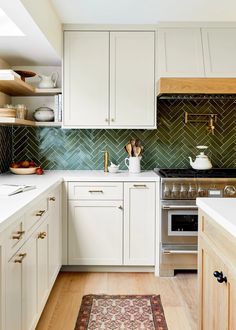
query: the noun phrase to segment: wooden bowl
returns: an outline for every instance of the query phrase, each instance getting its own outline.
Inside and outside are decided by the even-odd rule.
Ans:
[[[13,168],[11,167],[9,168],[12,173],[20,175],[24,175],[35,174],[37,167],[25,168]]]
[[[24,81],[25,81],[25,78],[28,78],[33,77],[37,74],[34,72],[30,71],[18,70],[14,70],[15,72],[21,76],[21,80]]]

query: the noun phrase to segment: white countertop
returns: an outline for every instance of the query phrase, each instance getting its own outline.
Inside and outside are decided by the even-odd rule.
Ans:
[[[42,194],[46,192],[63,181],[114,181],[159,181],[160,179],[156,173],[152,171],[145,171],[138,174],[130,174],[126,171],[122,171],[116,174],[106,173],[102,171],[93,170],[89,171],[77,170],[60,170],[56,171],[45,171],[45,174],[41,175],[16,175],[9,173],[0,174],[0,184],[17,184],[36,185],[36,189],[10,196],[0,196],[0,230],[4,229],[11,223],[10,219],[18,215],[20,211],[30,203],[38,198]]]
[[[200,208],[214,220],[232,235],[236,238],[236,198],[197,198],[197,206]]]

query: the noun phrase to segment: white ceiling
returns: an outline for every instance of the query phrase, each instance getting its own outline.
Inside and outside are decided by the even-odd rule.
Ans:
[[[20,0],[0,0],[0,7],[24,34],[20,36],[0,36],[0,57],[11,65],[60,65],[61,61],[60,57],[49,42],[45,35],[40,29],[24,6]]]
[[[236,21],[236,0],[149,0],[51,0],[63,23],[99,24],[154,24],[160,21]]]

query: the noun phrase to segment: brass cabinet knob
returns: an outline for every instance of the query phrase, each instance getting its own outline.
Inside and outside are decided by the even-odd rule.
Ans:
[[[14,260],[14,263],[22,263],[23,259],[28,255],[26,253],[22,253],[18,255],[19,257],[19,258]]]
[[[111,122],[115,122],[115,119],[113,118],[112,117]]]
[[[40,232],[38,235],[38,239],[44,239],[47,235],[47,233],[45,232]]]
[[[40,210],[36,213],[36,217],[37,216],[41,217],[46,211],[47,210]]]
[[[105,118],[105,122],[109,122],[109,119],[107,118]]]
[[[17,233],[12,236],[12,239],[15,239],[20,240],[22,237],[24,233],[25,235],[25,231],[17,231]]]
[[[55,201],[57,199],[54,197],[49,197],[49,201]]]
[[[118,208],[118,209],[123,210],[123,206],[121,204]]]

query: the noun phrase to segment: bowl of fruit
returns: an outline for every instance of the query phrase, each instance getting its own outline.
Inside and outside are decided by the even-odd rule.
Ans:
[[[39,174],[39,175],[43,174],[43,169],[40,167],[36,165],[34,161],[25,160],[20,162],[15,162],[11,163],[9,168],[12,173],[22,175],[35,174]]]

